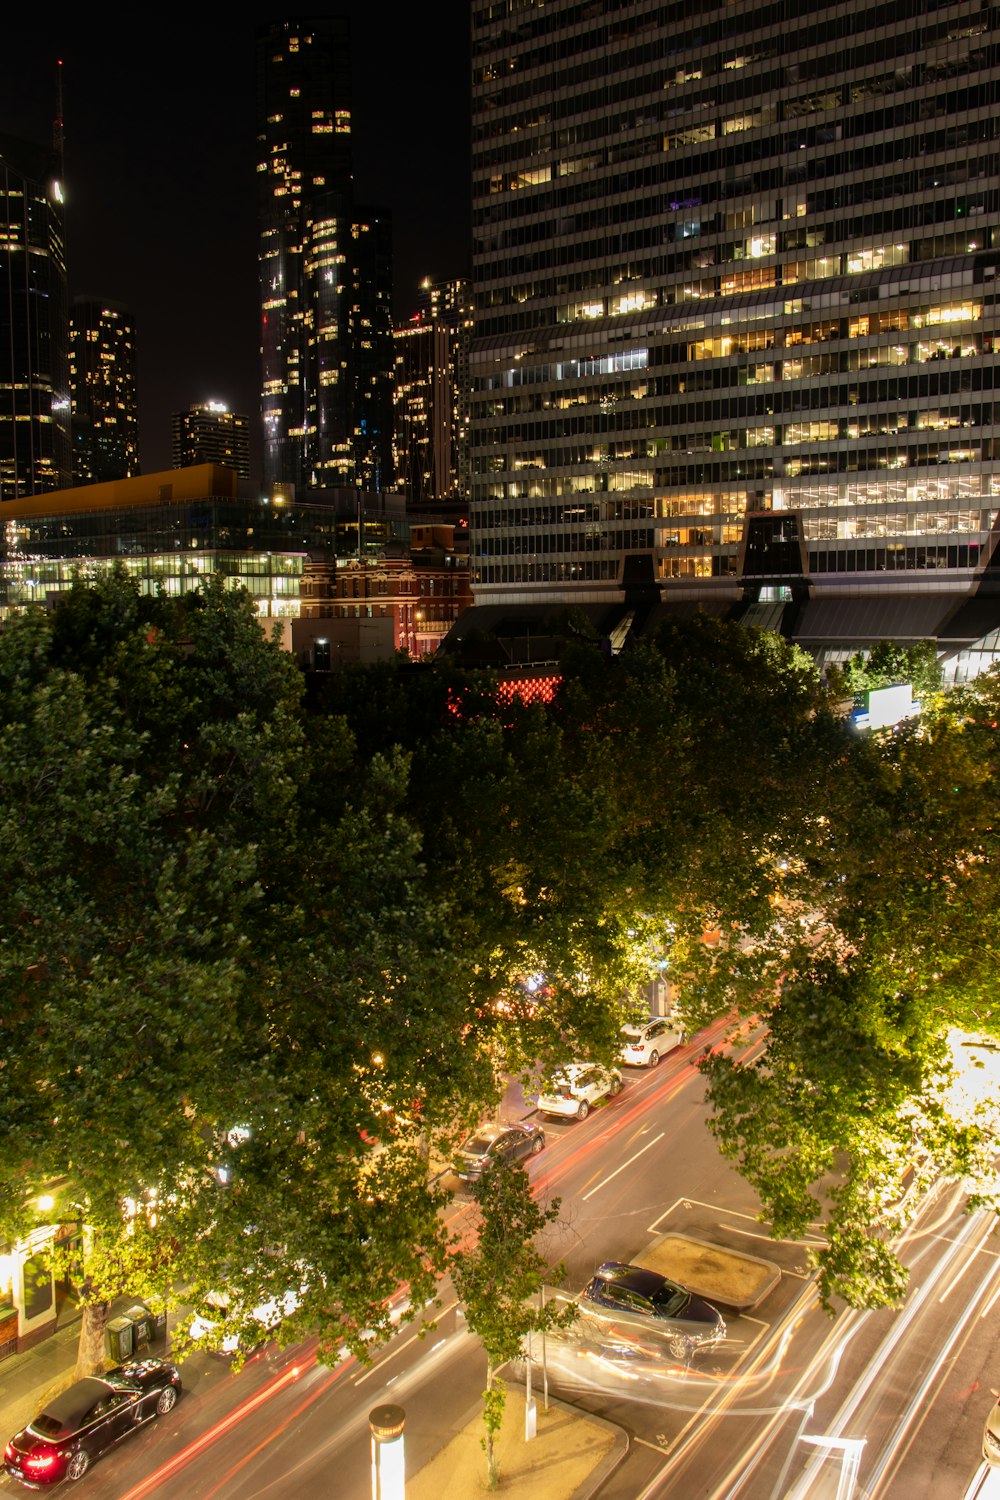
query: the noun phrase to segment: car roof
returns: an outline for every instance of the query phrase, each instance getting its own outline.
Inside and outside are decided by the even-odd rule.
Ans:
[[[510,1127],[506,1124],[491,1122],[480,1126],[473,1130],[467,1138],[468,1141],[475,1140],[491,1141],[496,1139]]]
[[[49,1402],[39,1415],[59,1423],[63,1432],[71,1432],[79,1426],[96,1401],[108,1395],[114,1388],[108,1381],[95,1377],[85,1377]]]
[[[597,1277],[602,1280],[623,1286],[644,1296],[650,1298],[663,1287],[668,1279],[659,1273],[628,1264],[613,1262],[608,1262],[598,1268]]]

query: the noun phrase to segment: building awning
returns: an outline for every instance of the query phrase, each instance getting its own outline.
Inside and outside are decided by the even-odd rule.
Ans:
[[[975,643],[1000,628],[1000,595],[985,595],[963,600],[956,610],[942,622],[937,636],[940,646],[955,649]]]
[[[796,625],[792,639],[804,646],[821,644],[827,646],[850,645],[866,646],[878,641],[886,640],[907,643],[937,638],[942,624],[968,597],[933,593],[919,596],[827,599],[806,601]]]

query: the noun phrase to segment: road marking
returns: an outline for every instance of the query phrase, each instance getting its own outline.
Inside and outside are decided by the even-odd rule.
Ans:
[[[419,1340],[424,1336],[418,1332],[398,1345],[394,1345],[389,1348],[384,1358],[369,1368],[366,1372],[355,1379],[353,1384],[357,1386],[384,1367],[390,1360],[403,1350]],[[456,1306],[454,1302],[441,1309],[438,1318],[442,1317]],[[441,1339],[433,1346],[431,1353],[446,1343],[448,1339]]]
[[[606,1177],[587,1193],[583,1197],[581,1201],[585,1202],[603,1187],[609,1183],[636,1160],[660,1140],[664,1138],[666,1132],[661,1132],[613,1172]]]

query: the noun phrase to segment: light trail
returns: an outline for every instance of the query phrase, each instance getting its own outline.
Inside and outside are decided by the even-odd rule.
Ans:
[[[967,1298],[964,1310],[953,1323],[949,1335],[880,1451],[870,1470],[866,1470],[866,1487],[872,1497],[877,1495],[888,1471],[894,1471],[915,1437],[914,1426],[918,1413],[924,1411],[926,1394],[957,1343],[968,1336],[966,1331],[983,1296],[1000,1276],[1000,1265],[992,1256],[973,1292]],[[938,1274],[944,1277],[950,1268],[949,1262],[964,1256],[964,1265],[949,1282],[945,1292],[937,1299],[940,1304],[981,1253],[986,1239],[994,1230],[994,1214],[981,1210],[966,1225],[955,1241],[951,1256],[943,1257]],[[882,1360],[881,1349],[865,1379],[859,1382],[851,1396],[838,1413],[830,1429],[836,1435],[853,1418],[876,1382]],[[925,1295],[914,1299],[915,1308],[922,1308],[934,1295],[930,1287]]]
[[[662,1132],[629,1158],[582,1197],[583,1203],[588,1200],[630,1166],[656,1144],[665,1137],[666,1132]]]
[[[707,1048],[718,1046],[730,1023],[729,1019],[706,1028],[686,1050],[698,1053],[683,1060],[678,1071],[663,1076],[664,1069],[651,1086],[638,1088],[618,1097],[625,1105],[614,1110],[597,1132],[590,1130],[557,1166],[532,1180],[536,1197],[547,1191],[557,1177],[564,1177],[574,1165],[599,1144],[608,1143],[633,1125],[638,1115],[654,1104],[678,1093],[697,1071],[697,1060]],[[263,1408],[297,1378],[318,1377],[317,1340],[309,1339],[295,1363],[226,1414],[123,1496],[121,1500],[145,1500],[159,1485],[176,1476],[221,1437]],[[209,1500],[231,1476],[283,1434],[288,1425],[357,1363],[353,1356],[347,1354],[287,1420],[283,1421],[203,1499]],[[445,1220],[450,1223],[462,1213],[460,1209]],[[414,1366],[414,1372],[426,1364],[426,1358]]]

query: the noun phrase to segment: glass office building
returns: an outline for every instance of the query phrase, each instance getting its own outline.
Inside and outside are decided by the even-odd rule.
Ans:
[[[472,348],[472,572],[477,603],[621,600],[637,580],[661,599],[753,602],[937,594],[957,602],[990,589],[1000,481],[1000,407],[991,399],[1000,358],[997,266],[1000,262],[1000,12],[977,3],[782,0],[734,5],[602,0],[472,0],[475,339]]]
[[[434,284],[428,277],[421,285],[418,312],[394,329],[395,367],[395,409],[394,442],[396,484],[406,494],[408,505],[417,511],[440,501],[468,502],[469,470],[468,352],[472,326],[470,287],[464,278]]]
[[[139,474],[135,322],[129,310],[109,300],[80,296],[73,299],[70,312],[70,380],[72,399],[72,433],[74,480],[76,484],[100,483]]]
[[[350,30],[346,19],[316,17],[266,24],[256,33],[259,263],[265,485],[292,483],[300,490],[353,484],[377,490],[388,487],[391,466],[392,378],[390,222],[384,210],[359,209],[354,202],[351,147]]]
[[[71,482],[69,330],[62,193],[56,155],[43,147],[0,135],[0,502],[64,487]]]
[[[91,581],[120,564],[144,592],[179,595],[198,589],[209,575],[221,573],[230,587],[246,587],[263,619],[299,619],[302,579],[312,562],[328,565],[380,557],[389,543],[405,544],[410,534],[402,513],[369,508],[360,492],[314,493],[305,501],[279,495],[263,499],[230,468],[204,464],[102,484],[82,487],[26,499],[4,508],[0,538],[0,621],[27,603],[50,603],[78,577]]]

